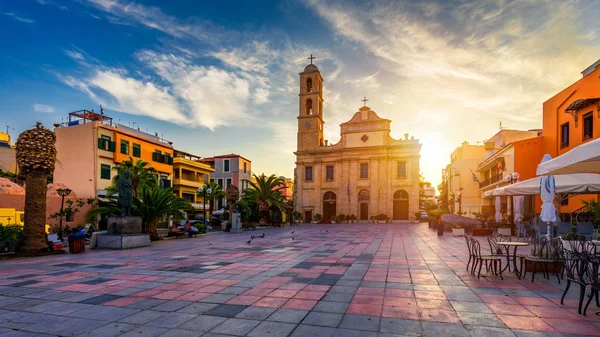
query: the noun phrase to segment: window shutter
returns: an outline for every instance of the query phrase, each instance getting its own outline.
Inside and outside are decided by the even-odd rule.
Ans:
[[[102,138],[98,138],[98,147],[99,149],[103,149],[104,148],[103,145],[103,140]]]
[[[116,151],[116,142],[110,142],[109,149],[109,151],[114,152]]]

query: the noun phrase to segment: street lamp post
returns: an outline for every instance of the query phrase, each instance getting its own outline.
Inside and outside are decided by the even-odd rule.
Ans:
[[[66,188],[64,189],[58,189],[56,190],[58,195],[61,196],[61,207],[60,211],[59,230],[59,239],[62,240],[63,238],[62,227],[63,217],[64,197],[70,195],[71,191],[70,189]]]
[[[199,187],[198,190],[199,193],[203,193],[203,214],[205,225],[206,223],[206,201],[206,196],[207,192],[209,194],[213,191],[209,188],[207,188]]]
[[[517,182],[519,178],[520,174],[516,172],[512,172],[514,173],[507,175],[505,179],[508,183],[509,184],[513,184]],[[511,196],[510,200],[511,202],[506,205],[511,207],[511,210],[509,219],[510,223],[514,223],[514,208],[512,207],[513,203],[514,196]]]

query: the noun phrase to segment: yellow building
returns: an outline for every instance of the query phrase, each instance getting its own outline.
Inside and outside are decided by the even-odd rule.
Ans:
[[[14,174],[17,174],[18,167],[16,161],[16,155],[14,146],[11,144],[11,140],[10,136],[6,133],[0,131],[0,170]]]
[[[156,170],[159,183],[161,188],[170,188],[173,171],[173,148],[170,142],[165,141],[156,135],[149,134],[120,124],[115,124],[112,119],[103,113],[99,114],[85,110],[70,113],[68,122],[61,124],[55,124],[57,159],[54,175],[54,182],[67,185],[81,198],[105,196],[115,173],[113,169],[115,165],[131,157],[134,161],[143,160]]]
[[[178,197],[190,201],[197,210],[203,210],[203,205],[207,211],[208,209],[208,204],[204,205],[204,200],[197,192],[198,188],[204,186],[204,184],[210,181],[210,174],[215,171],[211,166],[205,163],[201,162],[202,158],[191,154],[176,150],[174,151],[173,166],[174,175],[173,186],[174,192]]]
[[[485,158],[487,152],[483,145],[472,145],[467,142],[463,142],[462,146],[455,149],[450,156],[450,164],[443,170],[443,180],[447,189],[447,201],[449,210],[453,213],[466,213],[466,216],[473,217],[475,212],[480,212],[481,199],[481,195],[478,182],[473,178],[473,174],[477,171],[478,165],[483,158]]]
[[[330,144],[324,139],[323,80],[319,70],[314,64],[309,64],[300,75],[300,88],[295,178],[296,188],[294,207],[296,211],[301,212],[305,221],[311,221],[318,213],[326,220],[341,214],[349,215],[353,214],[363,221],[368,221],[370,217],[383,214],[396,221],[415,219],[415,214],[419,209],[419,164],[421,144],[415,138],[394,139],[390,136],[391,120],[381,118],[365,104],[355,113],[349,121],[341,124],[341,140],[336,144]]]

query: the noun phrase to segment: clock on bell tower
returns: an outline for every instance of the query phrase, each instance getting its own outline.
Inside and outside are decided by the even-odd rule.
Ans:
[[[324,123],[323,118],[323,100],[322,91],[323,79],[317,66],[312,63],[314,58],[312,54],[309,58],[311,63],[305,67],[304,71],[298,75],[300,75],[299,109],[298,122],[298,130],[297,151],[317,149],[316,148],[324,145],[323,128]]]

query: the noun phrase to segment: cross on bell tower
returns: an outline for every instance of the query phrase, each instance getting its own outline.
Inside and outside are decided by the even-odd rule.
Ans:
[[[362,101],[364,105],[362,106],[366,106],[366,102],[370,101],[366,98],[366,96],[360,101]]]
[[[310,64],[313,64],[313,59],[316,59],[316,57],[315,57],[311,54],[309,58],[308,59],[310,60]]]

